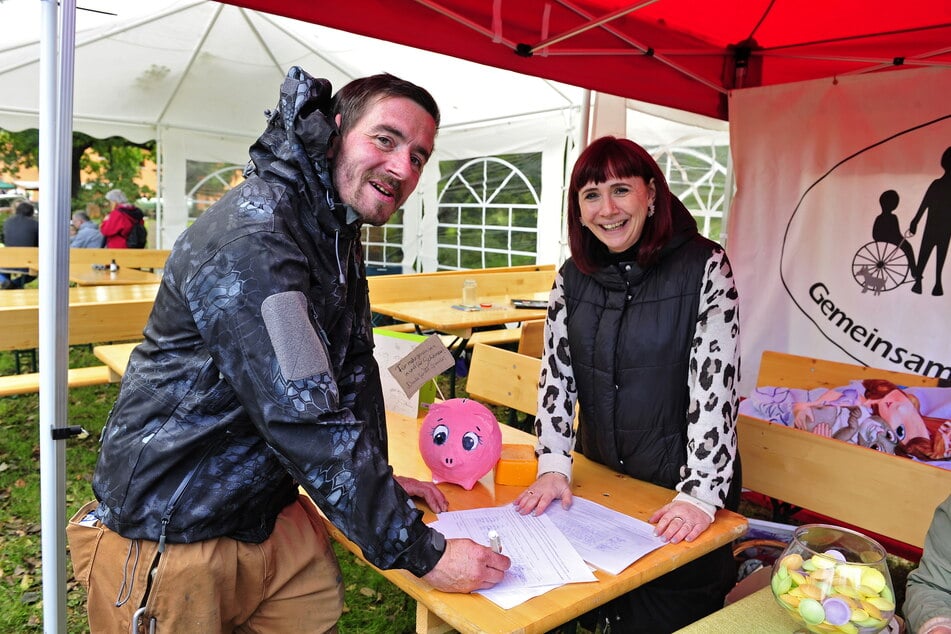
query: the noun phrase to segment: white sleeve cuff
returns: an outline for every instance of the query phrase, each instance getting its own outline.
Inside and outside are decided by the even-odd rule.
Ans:
[[[673,501],[689,503],[702,511],[709,516],[711,520],[715,520],[715,515],[717,508],[711,504],[698,499],[686,493],[679,492]]]
[[[548,472],[555,472],[563,474],[571,482],[572,463],[571,457],[562,455],[555,453],[542,453],[538,459],[538,464],[537,477]]]

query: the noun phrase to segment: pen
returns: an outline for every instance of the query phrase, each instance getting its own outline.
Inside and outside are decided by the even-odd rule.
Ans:
[[[496,553],[501,553],[501,542],[500,537],[496,530],[491,529],[488,534],[491,549]]]

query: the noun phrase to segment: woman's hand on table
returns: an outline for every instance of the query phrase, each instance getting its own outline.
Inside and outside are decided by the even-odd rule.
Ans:
[[[541,515],[553,501],[560,500],[563,508],[567,509],[571,506],[572,495],[569,480],[565,475],[557,472],[549,472],[539,476],[535,483],[519,495],[513,502],[518,512],[523,515],[528,514]]]
[[[417,498],[422,498],[434,513],[441,513],[448,510],[448,503],[443,493],[434,483],[421,481],[413,478],[402,476],[394,476],[395,480],[406,492],[410,497]]]
[[[665,505],[659,509],[650,517],[649,522],[655,525],[655,534],[668,542],[677,543],[681,541],[693,541],[712,523],[712,519],[699,508],[687,502],[675,501]]]
[[[490,588],[502,580],[505,572],[511,565],[511,561],[507,556],[493,552],[490,548],[480,545],[469,539],[448,539],[446,543],[446,550],[434,568],[422,577],[436,589],[447,592],[468,593],[476,590]]]

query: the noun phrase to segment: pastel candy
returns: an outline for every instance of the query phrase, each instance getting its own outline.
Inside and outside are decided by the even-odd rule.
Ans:
[[[782,557],[774,568],[771,583],[773,593],[784,607],[811,632],[831,632],[837,634],[859,634],[863,632],[879,632],[891,617],[896,607],[888,579],[883,571],[867,565],[849,563],[840,551],[831,549],[808,558],[792,553]]]
[[[814,599],[808,598],[804,598],[799,602],[798,610],[804,621],[809,624],[815,625],[821,623],[825,620],[825,612],[823,606],[819,602]]]
[[[866,586],[874,591],[876,594],[881,592],[886,586],[886,581],[883,574],[878,570],[874,568],[867,568],[862,572],[861,585]]]
[[[825,599],[822,603],[825,615],[825,619],[829,624],[838,626],[846,624],[850,620],[852,611],[848,604],[843,599],[832,597]]]
[[[841,562],[846,562],[846,557],[838,550],[831,549],[824,552],[823,554],[828,556]]]

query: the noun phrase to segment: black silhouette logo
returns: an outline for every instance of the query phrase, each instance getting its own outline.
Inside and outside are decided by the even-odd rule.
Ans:
[[[873,240],[860,247],[852,260],[852,275],[862,288],[863,293],[870,291],[875,295],[895,289],[908,282],[913,282],[911,291],[918,294],[922,293],[922,284],[931,255],[935,253],[935,281],[931,293],[934,297],[943,295],[942,274],[951,236],[951,146],[942,153],[941,165],[945,173],[930,184],[906,233],[901,232],[899,220],[895,213],[900,201],[899,194],[893,190],[884,191],[879,198],[881,213],[875,217],[872,232]],[[925,223],[918,259],[914,258],[914,250],[908,239],[916,235],[919,223],[924,215]]]

